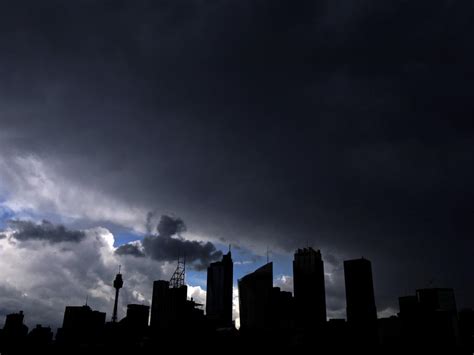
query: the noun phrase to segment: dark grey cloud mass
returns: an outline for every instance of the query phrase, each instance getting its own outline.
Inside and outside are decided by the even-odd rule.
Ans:
[[[138,257],[149,257],[158,261],[169,261],[173,262],[180,258],[184,258],[191,267],[197,270],[204,270],[208,266],[210,262],[216,261],[222,257],[222,252],[217,250],[215,246],[210,242],[191,241],[183,239],[179,234],[185,231],[186,227],[182,219],[166,215],[162,215],[157,226],[158,235],[151,234],[144,237],[143,240],[122,245],[117,248],[116,253],[120,255],[132,255]],[[151,214],[148,214],[147,221],[147,225],[150,225]]]
[[[44,219],[40,224],[31,221],[19,220],[11,220],[7,222],[13,231],[12,237],[19,241],[38,240],[46,241],[50,243],[71,242],[76,243],[81,241],[85,236],[85,232],[74,230],[68,230],[64,225],[56,225]],[[5,235],[4,233],[0,233],[0,235]]]
[[[0,3],[0,146],[2,154],[23,155],[31,152],[54,165],[56,174],[83,183],[127,203],[179,214],[195,232],[250,244],[257,242],[290,250],[307,243],[349,256],[366,256],[372,260],[378,301],[382,307],[392,303],[400,293],[425,285],[433,277],[438,285],[456,287],[459,304],[470,304],[474,298],[470,269],[473,248],[474,178],[474,99],[474,44],[473,1],[428,1],[322,0],[303,1],[273,0],[248,2],[239,0],[21,1]],[[174,250],[179,238],[144,240],[143,247],[157,243]]]

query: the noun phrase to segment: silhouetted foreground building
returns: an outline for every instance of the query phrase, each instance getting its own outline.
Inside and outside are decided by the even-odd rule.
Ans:
[[[233,295],[233,262],[231,256],[231,250],[227,254],[223,256],[222,261],[211,263],[207,270],[207,283],[206,306],[206,314],[209,321],[213,323],[217,328],[226,327],[228,328],[233,326],[232,317]]]
[[[427,288],[417,290],[415,296],[405,296],[399,298],[399,306],[400,310],[399,314],[402,324],[402,333],[405,344],[409,344],[421,348],[436,348],[434,349],[447,348],[454,349],[461,346],[461,340],[457,309],[453,288]]]
[[[325,284],[324,266],[320,251],[315,251],[312,247],[302,249],[298,249],[294,255],[293,268],[294,295],[296,310],[296,318],[297,326],[303,328],[311,328],[322,327],[326,322],[326,307]]]

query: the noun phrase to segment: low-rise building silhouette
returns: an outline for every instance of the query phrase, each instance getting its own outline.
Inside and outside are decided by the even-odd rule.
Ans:
[[[95,341],[100,336],[105,324],[106,314],[107,313],[93,310],[87,305],[82,306],[66,306],[64,316],[62,328],[59,328],[56,337],[59,342],[68,343],[90,343]]]
[[[53,333],[51,329],[51,327],[44,327],[39,324],[34,328],[32,329],[28,335],[28,341],[29,345],[36,347],[39,346],[39,347],[43,347],[47,346],[51,344],[53,340]]]
[[[400,314],[404,344],[415,344],[418,348],[429,349],[437,349],[442,348],[453,349],[461,344],[456,302],[453,289],[447,288],[426,288],[416,290],[416,295],[412,296],[399,297]]]
[[[128,304],[127,307],[127,311],[126,316],[121,322],[128,328],[138,331],[143,332],[148,326],[149,321],[150,307],[146,305],[138,304]]]

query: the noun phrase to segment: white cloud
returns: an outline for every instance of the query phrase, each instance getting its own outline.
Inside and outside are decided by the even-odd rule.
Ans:
[[[378,312],[378,318],[386,318],[397,314],[397,310],[391,307],[388,307]]]
[[[46,161],[32,155],[26,156],[17,156],[8,159],[0,155],[0,193],[5,200],[2,205],[13,211],[19,216],[24,216],[31,212],[41,211],[42,215],[54,214],[66,219],[84,219],[97,222],[106,221],[130,228],[138,232],[145,232],[145,222],[144,217],[147,211],[141,207],[131,206],[91,188],[85,180],[83,184],[73,183],[59,173],[52,161]]]
[[[199,286],[195,286],[187,285],[187,295],[189,299],[192,298],[197,303],[203,305],[203,306],[205,310],[206,298],[206,291],[204,290]]]
[[[281,287],[279,288],[283,291],[293,292],[293,277],[288,275],[278,275],[274,281],[274,286],[277,287]]]
[[[86,237],[77,242],[64,242],[52,243],[46,240],[27,240],[17,241],[11,233],[0,239],[0,316],[21,310],[25,310],[25,321],[31,327],[38,323],[49,325],[56,327],[61,325],[65,305],[79,305],[84,304],[87,296],[90,307],[107,313],[107,319],[110,319],[113,302],[114,292],[112,285],[119,264],[121,264],[125,284],[120,294],[120,318],[125,315],[126,303],[150,303],[153,279],[169,278],[175,265],[153,261],[147,258],[137,258],[130,256],[118,256],[113,246],[114,237],[107,229],[98,227],[84,231]],[[198,300],[204,291],[194,288],[194,294]]]
[[[240,328],[240,324],[239,305],[239,300],[238,287],[233,287],[233,318],[235,321],[235,325],[237,329]]]

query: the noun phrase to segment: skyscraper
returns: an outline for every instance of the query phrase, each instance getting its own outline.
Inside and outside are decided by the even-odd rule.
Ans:
[[[187,285],[184,283],[185,279],[185,265],[184,260],[178,259],[177,267],[170,280],[170,281],[159,280],[154,282],[153,289],[150,326],[155,329],[176,329],[183,326],[183,323],[187,315]]]
[[[161,329],[165,328],[167,326],[169,317],[168,312],[169,314],[169,282],[164,280],[158,280],[153,283],[151,314],[150,325],[152,328]]]
[[[375,342],[377,335],[377,314],[375,301],[371,262],[365,258],[344,261],[345,286],[346,290],[346,308],[348,324],[351,328],[356,340],[365,344]]]
[[[233,263],[230,250],[227,254],[223,256],[222,261],[211,263],[207,271],[207,286],[206,309],[206,316],[218,327],[232,327],[232,306],[233,274]]]
[[[344,261],[344,268],[346,295],[347,317],[349,323],[363,323],[375,321],[377,317],[374,292],[371,262],[364,258],[351,260]]]
[[[240,317],[241,330],[262,330],[271,328],[271,299],[273,287],[273,263],[269,262],[252,273],[245,276],[238,281]]]
[[[176,328],[183,319],[186,305],[187,295],[187,286],[183,285],[177,288],[169,288],[170,283],[168,281],[158,280],[153,283],[153,289],[150,326],[153,328],[162,329]]]
[[[296,309],[296,319],[298,327],[308,328],[312,328],[326,323],[326,308],[325,285],[324,267],[320,251],[315,251],[312,247],[302,249],[298,249],[294,254],[293,267],[293,271],[294,293]]]

